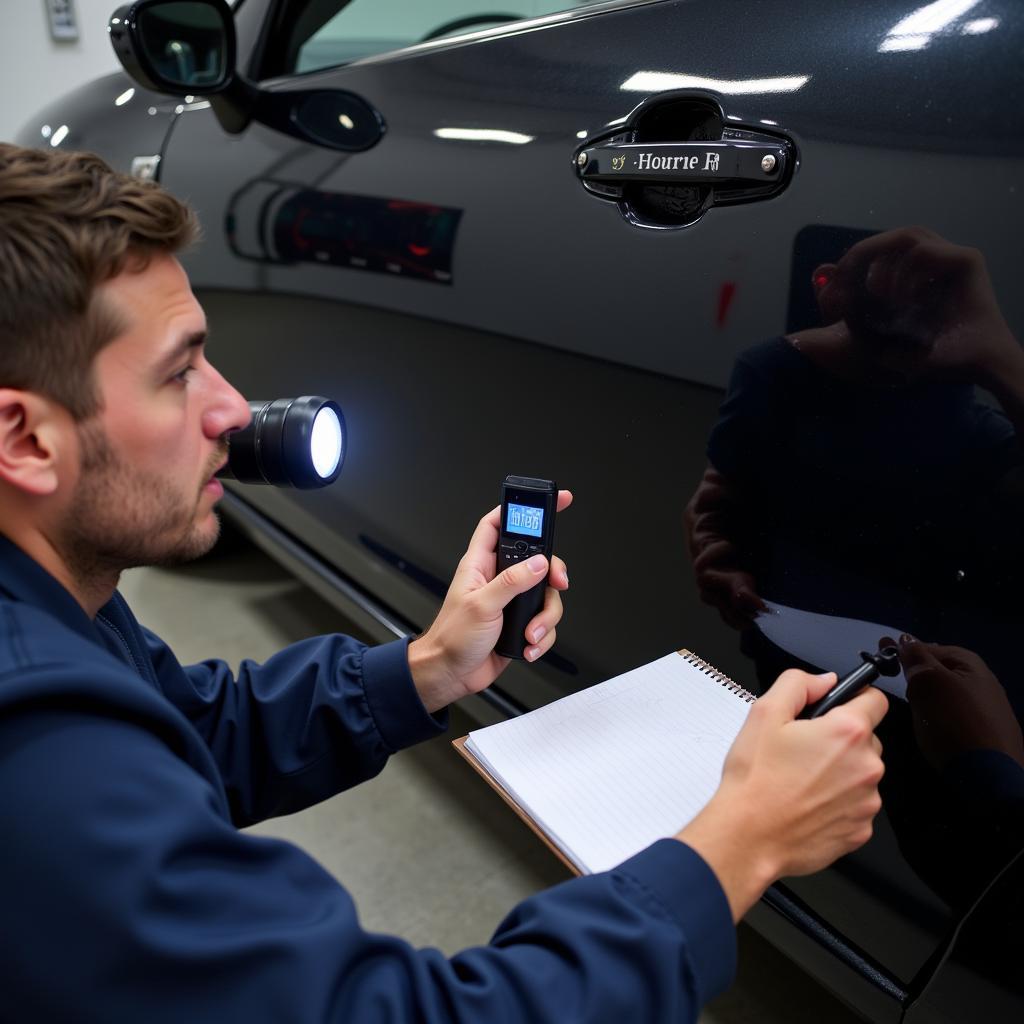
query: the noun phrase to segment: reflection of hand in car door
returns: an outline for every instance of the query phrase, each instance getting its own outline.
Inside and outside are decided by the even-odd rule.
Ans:
[[[908,681],[907,695],[915,745],[936,775],[921,779],[912,791],[884,793],[890,821],[906,856],[924,880],[953,907],[964,908],[973,904],[979,892],[1019,851],[1024,840],[1024,735],[1003,685],[978,654],[963,647],[926,643],[904,635],[899,642],[900,659]],[[903,758],[897,736],[886,740],[890,758]],[[881,643],[892,644],[894,640],[883,636]]]
[[[908,227],[877,234],[856,243],[835,263],[821,264],[811,277],[825,328],[801,332],[795,337],[798,348],[824,368],[839,372],[839,359],[846,361],[848,373],[856,362],[892,373],[895,382],[912,382],[922,378],[964,381],[988,385],[1020,371],[1024,357],[999,308],[982,253],[974,248],[956,245],[924,227]]]
[[[717,609],[726,623],[737,630],[749,625],[758,612],[767,610],[757,591],[754,577],[744,566],[742,547],[735,538],[736,520],[741,512],[742,500],[738,489],[721,473],[709,465],[685,510],[684,517],[686,536],[701,600]]]
[[[1003,686],[978,654],[961,647],[920,642],[904,636],[899,644],[900,656],[908,682],[907,692],[917,744],[933,767],[940,771],[958,754],[987,750],[1003,753],[1024,770],[1024,735]]]

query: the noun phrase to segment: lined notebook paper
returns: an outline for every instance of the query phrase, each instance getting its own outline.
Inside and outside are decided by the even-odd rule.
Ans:
[[[755,698],[691,652],[680,651],[519,717],[468,734],[465,750],[536,827],[583,874],[609,869],[661,837],[673,835],[699,812],[717,789],[724,759]]]

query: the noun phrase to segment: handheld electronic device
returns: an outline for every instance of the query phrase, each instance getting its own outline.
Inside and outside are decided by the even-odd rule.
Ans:
[[[554,481],[509,475],[502,485],[499,536],[497,555],[497,571],[541,553],[550,561],[553,550],[553,537],[558,490]],[[495,648],[496,654],[525,661],[523,651],[529,645],[524,634],[528,623],[543,607],[547,581],[547,575],[532,589],[512,599],[504,610],[503,627]]]

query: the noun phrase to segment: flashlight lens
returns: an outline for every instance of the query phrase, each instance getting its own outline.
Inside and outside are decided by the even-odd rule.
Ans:
[[[310,441],[310,453],[314,468],[321,478],[327,478],[336,470],[341,459],[343,442],[341,425],[337,414],[329,407],[324,407],[316,415],[312,427]]]
[[[315,489],[331,484],[340,473],[346,452],[344,415],[336,403],[320,396],[303,396],[269,401],[250,401],[251,422],[245,428],[232,432],[229,439],[228,463],[224,474],[242,483],[265,483],[280,487]]]

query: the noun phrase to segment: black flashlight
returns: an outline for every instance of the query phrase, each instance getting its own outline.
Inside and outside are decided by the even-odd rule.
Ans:
[[[228,435],[228,463],[218,475],[228,477],[244,483],[266,483],[281,487],[315,489],[332,483],[340,474],[345,454],[345,420],[337,403],[319,396],[302,397],[249,402],[252,419],[247,427]]]

